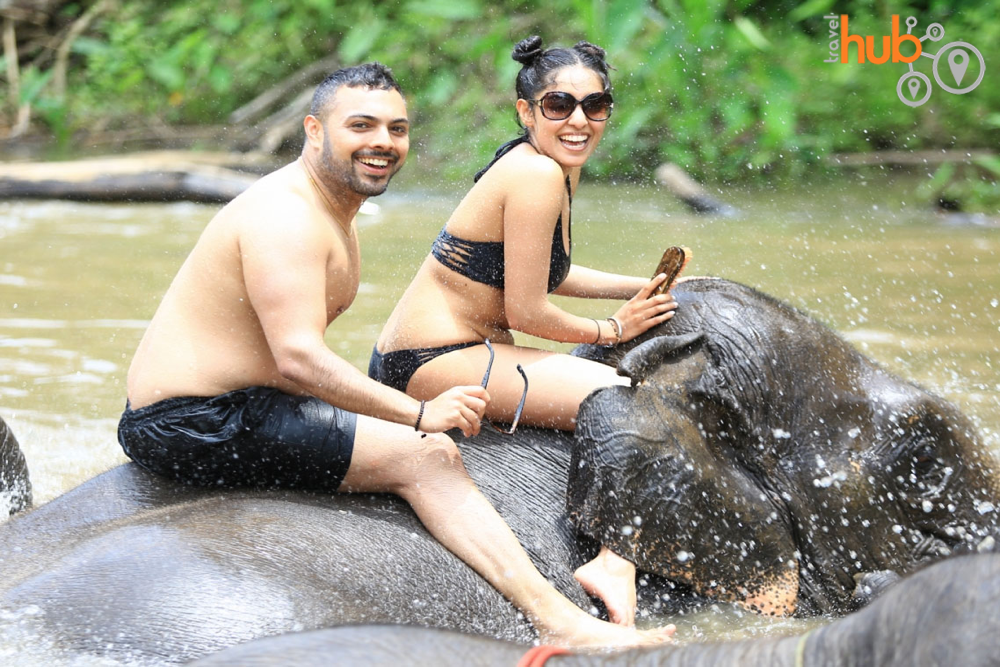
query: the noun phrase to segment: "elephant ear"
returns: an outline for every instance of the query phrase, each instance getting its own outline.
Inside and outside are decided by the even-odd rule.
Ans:
[[[32,500],[31,488],[26,464],[23,454],[15,437],[2,417],[0,417],[0,522],[9,515],[30,507]]]
[[[617,374],[630,378],[634,386],[646,379],[663,363],[686,353],[700,341],[704,338],[704,332],[694,332],[689,334],[679,335],[667,335],[659,336],[643,343],[632,350],[622,359],[618,366]]]

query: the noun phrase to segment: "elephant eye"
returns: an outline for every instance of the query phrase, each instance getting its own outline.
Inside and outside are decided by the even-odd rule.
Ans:
[[[937,461],[930,447],[923,447],[915,453],[913,457],[913,462],[914,472],[919,476],[923,476],[931,472],[936,467]]]
[[[951,474],[951,469],[943,465],[932,445],[924,445],[913,452],[910,464],[911,483],[915,483],[923,492],[941,492],[944,486],[946,486]]]

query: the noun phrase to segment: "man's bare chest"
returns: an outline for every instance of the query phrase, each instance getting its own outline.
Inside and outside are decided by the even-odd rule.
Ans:
[[[346,244],[337,249],[331,256],[327,265],[326,280],[326,298],[327,324],[331,323],[337,317],[349,308],[356,296],[359,288],[361,271],[360,253],[356,242]]]

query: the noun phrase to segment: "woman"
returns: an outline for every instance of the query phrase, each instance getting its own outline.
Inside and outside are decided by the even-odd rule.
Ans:
[[[583,41],[571,48],[543,49],[537,35],[517,43],[512,57],[523,65],[517,77],[517,116],[524,133],[498,150],[495,159],[475,176],[475,185],[455,210],[384,328],[373,353],[369,375],[419,399],[430,399],[454,385],[479,383],[495,349],[486,417],[511,422],[526,386],[518,372],[522,366],[531,387],[524,400],[522,422],[572,431],[581,401],[596,388],[629,382],[608,366],[569,355],[514,345],[511,329],[558,342],[612,344],[628,340],[671,317],[676,306],[671,294],[650,296],[666,276],[645,279],[602,272],[571,264],[571,205],[581,169],[598,144],[614,106],[604,50]],[[634,624],[635,570],[632,564],[603,547],[600,556],[577,570],[576,576],[587,591],[605,601],[612,621],[625,625]],[[549,302],[548,293],[585,298],[628,299],[612,316],[601,320],[573,315]]]

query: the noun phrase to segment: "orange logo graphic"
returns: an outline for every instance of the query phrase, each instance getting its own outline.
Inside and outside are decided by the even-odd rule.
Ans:
[[[830,58],[823,61],[830,63],[849,63],[849,48],[852,43],[857,47],[857,62],[864,63],[868,61],[875,64],[887,63],[891,57],[892,62],[912,63],[921,55],[922,49],[920,40],[911,34],[900,34],[899,15],[892,15],[891,35],[883,35],[881,52],[877,57],[875,51],[875,36],[849,35],[849,17],[845,14],[839,16],[824,16],[829,22],[831,40],[830,45]],[[900,45],[905,42],[912,42],[916,50],[912,55],[904,56],[900,50]],[[835,31],[840,27],[839,34]]]
[[[918,22],[912,15],[906,19],[906,34],[899,34],[899,15],[892,15],[891,35],[882,37],[882,49],[877,57],[875,51],[875,36],[850,35],[848,27],[849,19],[847,15],[829,15],[822,17],[829,21],[829,58],[823,61],[827,63],[850,63],[849,48],[852,43],[856,46],[857,63],[865,63],[866,59],[873,64],[884,64],[891,58],[893,63],[902,62],[907,64],[908,72],[901,76],[896,87],[898,98],[909,107],[917,107],[927,102],[931,95],[932,87],[930,76],[915,70],[913,63],[922,56],[931,60],[933,64],[931,68],[934,79],[944,91],[960,95],[974,90],[983,80],[986,64],[981,52],[972,44],[962,41],[950,42],[939,48],[936,54],[923,49],[923,41],[938,42],[945,36],[945,28],[939,22],[928,25],[925,35],[919,38],[911,34]],[[905,56],[899,48],[905,42],[913,42],[915,49],[913,55]],[[941,74],[942,62],[948,65],[954,85]],[[910,95],[904,93],[904,84]]]

